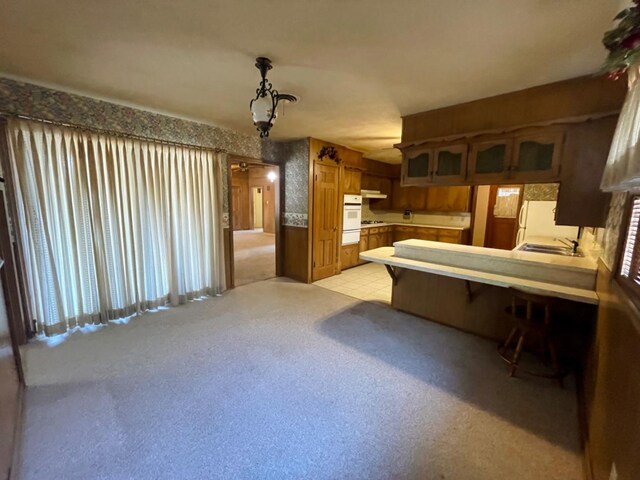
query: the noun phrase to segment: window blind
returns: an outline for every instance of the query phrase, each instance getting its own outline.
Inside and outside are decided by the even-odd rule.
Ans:
[[[640,222],[640,196],[636,196],[632,198],[631,212],[624,247],[623,255],[620,270],[620,275],[627,278],[635,284],[640,285],[640,246],[637,241],[638,237],[638,229]]]

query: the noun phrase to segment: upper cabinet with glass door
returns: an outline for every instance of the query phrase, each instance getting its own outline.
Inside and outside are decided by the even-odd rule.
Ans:
[[[559,128],[545,128],[517,134],[514,139],[514,153],[510,178],[517,181],[547,181],[559,179],[561,154],[564,136],[564,131]]]
[[[465,182],[467,169],[467,156],[468,148],[467,144],[455,144],[453,145],[441,146],[434,149],[434,154],[435,166],[432,177],[432,183],[437,184],[448,184],[459,185]]]
[[[401,184],[404,186],[421,186],[432,182],[432,173],[434,161],[433,150],[430,148],[415,148],[404,152],[404,156],[402,164],[402,169]]]
[[[510,163],[511,163],[512,143],[511,138],[502,138],[500,139],[475,141],[471,144],[469,158],[468,178],[472,183],[481,184],[501,183],[508,179]]]

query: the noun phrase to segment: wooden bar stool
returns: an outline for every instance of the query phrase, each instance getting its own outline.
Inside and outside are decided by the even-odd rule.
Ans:
[[[558,359],[551,319],[551,308],[554,301],[553,297],[532,294],[513,288],[509,288],[512,298],[512,303],[506,310],[516,322],[505,342],[498,346],[498,351],[502,358],[510,365],[509,376],[514,376],[519,369],[531,375],[557,379],[562,387],[563,377],[567,374],[561,367]],[[551,366],[544,371],[532,371],[521,367],[519,363],[524,345],[526,339],[537,339],[541,341],[543,363],[547,365],[550,358]],[[513,355],[509,357],[508,353],[513,348]]]

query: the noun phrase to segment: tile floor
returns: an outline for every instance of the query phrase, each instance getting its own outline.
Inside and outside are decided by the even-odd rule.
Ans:
[[[367,301],[379,302],[391,304],[391,297],[392,281],[383,265],[374,263],[370,263],[344,270],[341,274],[330,277],[314,282],[315,285],[356,298]]]

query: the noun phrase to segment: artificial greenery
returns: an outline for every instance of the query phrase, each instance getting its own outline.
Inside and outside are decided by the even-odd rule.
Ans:
[[[613,20],[619,22],[616,28],[606,32],[603,38],[603,43],[609,52],[609,54],[601,70],[616,79],[625,72],[631,65],[640,61],[640,0],[634,0],[634,5],[620,12]]]
[[[332,146],[323,146],[320,150],[318,154],[318,159],[323,160],[325,156],[339,164],[341,163],[341,159],[336,148]]]

